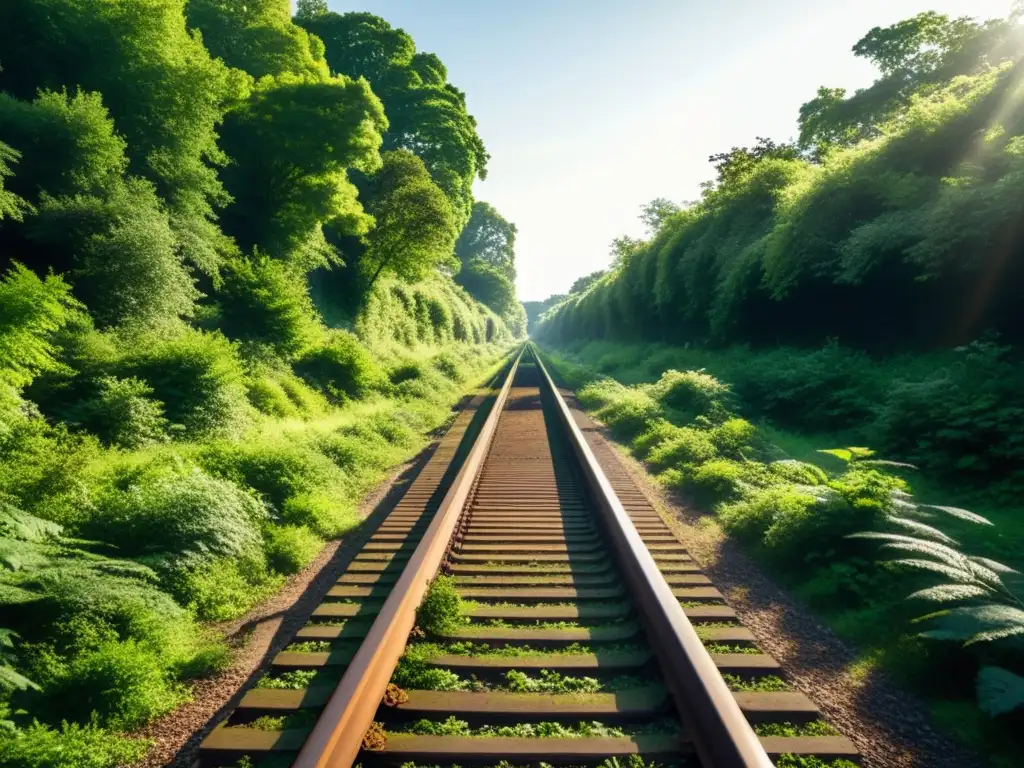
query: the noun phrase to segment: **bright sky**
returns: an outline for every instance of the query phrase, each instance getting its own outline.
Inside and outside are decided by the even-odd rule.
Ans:
[[[475,196],[494,205],[519,228],[517,249],[519,299],[534,300],[565,292],[577,277],[607,266],[610,240],[622,234],[642,236],[644,228],[637,219],[641,205],[657,196],[679,201],[698,198],[700,182],[712,177],[708,155],[753,142],[756,135],[782,140],[795,137],[798,109],[822,85],[858,88],[873,82],[873,68],[851,54],[851,46],[873,26],[884,26],[926,10],[987,18],[1007,16],[1012,0],[780,0],[376,0],[329,0],[332,11],[366,10],[411,33],[419,50],[437,53],[447,66],[451,82],[467,93],[468,104],[491,155],[488,181],[475,184]]]

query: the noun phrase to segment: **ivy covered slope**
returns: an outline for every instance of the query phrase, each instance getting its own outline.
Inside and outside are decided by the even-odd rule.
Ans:
[[[610,268],[580,278],[567,294],[527,306],[533,335],[560,361],[563,374],[581,388],[581,398],[662,480],[717,517],[845,636],[864,646],[864,662],[850,673],[862,679],[879,663],[926,695],[938,719],[1007,766],[1020,760],[1019,720],[1024,710],[1024,602],[1020,572],[1024,567],[1024,449],[1019,428],[1024,411],[1024,319],[1018,299],[1024,285],[1023,189],[1024,113],[1024,31],[1019,11],[1006,20],[974,21],[927,13],[867,33],[853,49],[880,70],[875,84],[852,95],[826,87],[800,109],[798,141],[782,144],[767,139],[711,157],[717,174],[695,202],[680,205],[658,198],[642,209],[649,237],[614,241]],[[911,490],[939,507],[923,506],[910,496]]]
[[[331,15],[323,3],[303,2],[294,21],[288,0],[11,0],[0,5],[0,574],[0,764],[14,768],[110,768],[133,761],[147,746],[124,736],[189,698],[188,681],[213,673],[229,659],[213,623],[238,617],[313,559],[325,543],[358,525],[357,504],[390,467],[415,454],[462,394],[490,375],[526,321],[512,291],[514,227],[493,210],[471,230],[479,248],[456,255],[456,242],[481,205],[472,199],[472,183],[485,169],[487,156],[461,93],[449,84],[438,57],[416,52],[411,38],[371,15]],[[497,275],[487,286],[455,276],[462,264]]]

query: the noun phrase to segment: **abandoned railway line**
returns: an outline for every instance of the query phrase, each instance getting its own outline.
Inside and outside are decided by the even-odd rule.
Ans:
[[[824,723],[815,704],[788,686],[775,659],[758,651],[755,641],[610,451],[595,450],[532,349],[526,348],[507,366],[500,390],[478,408],[463,410],[398,504],[382,521],[293,642],[200,747],[200,766],[276,765],[306,768],[363,765],[595,764],[636,754],[664,765],[769,766],[783,754],[857,761],[855,746]],[[425,632],[416,626],[416,610],[438,573],[447,575],[465,604],[461,623],[442,632]],[[421,686],[395,685],[413,678]]]

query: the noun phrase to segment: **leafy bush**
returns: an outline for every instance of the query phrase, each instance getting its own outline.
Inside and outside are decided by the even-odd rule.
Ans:
[[[228,338],[267,343],[283,356],[293,356],[314,343],[321,334],[320,324],[309,295],[303,274],[283,263],[266,257],[253,260],[236,259],[227,265],[216,293],[219,308],[218,325]]]
[[[104,643],[73,658],[66,668],[48,681],[44,695],[46,710],[62,717],[86,723],[95,714],[99,725],[120,730],[130,730],[173,708],[185,698],[183,692],[172,683],[158,657],[134,641]]]
[[[198,562],[220,556],[238,556],[258,549],[261,543],[260,526],[267,518],[267,513],[260,501],[230,482],[210,476],[198,468],[181,463],[155,462],[137,469],[129,469],[115,477],[111,488],[99,499],[95,513],[82,523],[81,532],[85,535],[117,546],[122,553],[131,556],[154,555],[189,556]]]
[[[180,334],[166,339],[141,339],[132,345],[133,351],[119,363],[117,376],[141,378],[151,387],[157,399],[165,405],[167,419],[173,424],[182,426],[189,437],[221,436],[237,436],[246,423],[248,405],[246,401],[243,369],[232,344],[219,334],[184,329]]]
[[[52,275],[42,281],[32,272],[19,264],[14,264],[0,282],[0,387],[17,388],[25,386],[40,372],[53,369],[56,365],[55,350],[51,343],[51,335],[65,324],[79,305],[71,298],[70,287],[60,278]]]
[[[443,634],[453,631],[466,622],[463,616],[463,602],[459,595],[453,577],[441,575],[434,579],[417,611],[417,625],[430,634]]]
[[[733,417],[726,420],[712,429],[709,435],[711,441],[720,454],[733,458],[742,458],[752,446],[757,430],[752,424],[744,419]]]
[[[149,746],[148,742],[141,740],[130,740],[103,730],[94,724],[82,725],[64,722],[58,730],[37,722],[22,731],[0,733],[0,764],[12,768],[109,768],[134,762],[142,758]]]
[[[1013,496],[1013,488],[1024,484],[1024,471],[1020,470],[1024,454],[1015,425],[1024,417],[1024,403],[1021,399],[1021,370],[1007,361],[1009,349],[984,339],[959,349],[949,365],[931,369],[925,379],[896,381],[884,402],[872,430],[878,445],[891,455],[903,457],[939,474],[952,474],[979,484],[991,478]]]
[[[323,345],[309,349],[298,357],[295,364],[296,372],[314,386],[318,387],[336,401],[341,402],[347,399],[364,397],[370,390],[380,387],[384,379],[382,372],[373,359],[352,333],[332,329]]]
[[[193,610],[198,618],[205,621],[224,621],[236,618],[246,613],[251,607],[270,593],[281,581],[268,573],[266,560],[262,552],[251,551],[238,556],[199,561],[195,558],[183,558],[174,561],[163,569],[166,575],[163,580],[164,587],[181,602]]]
[[[278,573],[289,575],[298,572],[312,561],[323,547],[323,540],[304,526],[280,526],[274,525],[268,527],[265,532],[266,545],[265,550],[269,566]]]
[[[661,415],[661,409],[653,399],[642,392],[634,390],[626,390],[620,395],[596,411],[596,416],[610,427],[613,432],[626,438],[632,437],[642,432],[649,422]],[[585,388],[580,394],[581,398],[591,399],[592,395]]]
[[[713,458],[717,455],[717,451],[709,433],[692,427],[680,427],[675,430],[670,437],[659,444],[649,452],[647,459],[654,467],[665,468],[677,466],[681,464],[688,465],[700,464]]]
[[[663,373],[658,381],[647,388],[648,393],[665,408],[674,411],[672,421],[683,422],[691,422],[700,415],[712,421],[719,421],[724,415],[727,402],[730,396],[729,387],[703,371],[689,371],[668,370]]]
[[[309,446],[282,441],[212,444],[201,452],[199,460],[203,467],[217,476],[254,489],[272,505],[278,519],[288,524],[308,526],[321,535],[329,537],[348,529],[355,521],[345,473],[326,456]]]
[[[166,441],[168,424],[162,403],[151,398],[154,390],[145,382],[137,378],[120,379],[115,377],[105,376],[98,379],[96,396],[82,404],[76,412],[84,427],[108,443],[131,449],[154,443]]]

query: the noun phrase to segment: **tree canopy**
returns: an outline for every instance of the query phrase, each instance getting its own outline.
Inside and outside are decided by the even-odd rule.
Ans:
[[[680,343],[819,344],[830,337],[878,351],[963,344],[990,327],[1013,339],[1024,337],[1024,325],[1016,297],[1024,283],[1020,174],[1024,128],[1024,31],[1011,20],[976,21],[926,13],[884,28],[873,29],[858,42],[853,53],[876,64],[880,76],[873,86],[850,96],[841,89],[822,88],[800,111],[802,133],[797,145],[760,137],[752,147],[736,147],[710,157],[716,173],[695,205],[650,219],[648,241],[620,238],[613,244],[612,273],[551,310],[541,331],[557,338],[655,339]]]
[[[482,201],[478,201],[474,203],[470,218],[460,234],[455,246],[455,252],[464,265],[476,259],[482,261],[502,272],[508,280],[512,281],[516,278],[515,257],[515,243],[517,231],[516,225],[508,221],[490,204]]]
[[[486,177],[488,154],[477,132],[476,121],[468,112],[464,94],[447,81],[447,69],[436,55],[416,51],[415,43],[406,32],[369,13],[333,14],[313,4],[296,20],[306,29],[322,39],[326,47],[326,58],[332,72],[352,77],[365,77],[383,103],[390,125],[384,136],[384,150],[405,149],[422,158],[432,178],[448,197],[460,228],[469,220],[473,204],[472,187],[474,179]]]

